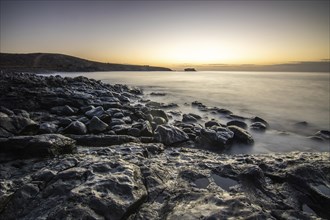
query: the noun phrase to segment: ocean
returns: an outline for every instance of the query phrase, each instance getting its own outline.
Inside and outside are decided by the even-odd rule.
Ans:
[[[296,72],[244,72],[210,71],[182,72],[174,71],[172,72],[100,72],[78,73],[58,73],[54,74],[72,77],[80,75],[113,84],[124,84],[142,88],[145,94],[144,99],[167,103],[175,103],[180,106],[173,110],[185,113],[195,113],[201,115],[206,121],[214,118],[225,124],[229,120],[221,116],[199,111],[190,105],[192,101],[198,101],[208,106],[228,109],[236,115],[247,117],[259,116],[264,119],[270,124],[270,128],[264,133],[250,131],[255,139],[255,143],[252,147],[240,146],[234,146],[227,153],[260,153],[302,151],[329,151],[329,141],[321,142],[307,138],[320,130],[330,130],[330,121],[329,117],[330,111],[330,73]],[[150,96],[152,92],[165,93],[165,96]],[[298,122],[304,122],[299,127]]]

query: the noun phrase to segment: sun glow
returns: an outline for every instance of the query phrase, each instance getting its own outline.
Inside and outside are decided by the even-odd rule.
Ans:
[[[232,62],[237,59],[239,54],[235,53],[234,51],[227,47],[223,45],[219,45],[219,42],[208,41],[204,40],[204,44],[198,40],[191,42],[176,42],[169,48],[164,48],[163,52],[166,51],[161,55],[162,59],[172,63],[190,63],[194,64],[211,63],[216,62],[214,63],[225,62]]]

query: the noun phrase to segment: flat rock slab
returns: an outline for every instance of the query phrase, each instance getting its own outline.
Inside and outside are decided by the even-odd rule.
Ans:
[[[32,157],[53,156],[66,153],[74,153],[76,149],[75,145],[76,141],[70,138],[64,136],[60,134],[41,134],[43,135],[27,136],[18,136],[7,138],[0,138],[0,153],[7,153],[17,155],[15,156]]]
[[[122,144],[131,142],[135,142],[137,143],[141,141],[137,138],[132,136],[126,135],[70,135],[71,138],[77,141],[77,144],[83,146],[108,146]]]

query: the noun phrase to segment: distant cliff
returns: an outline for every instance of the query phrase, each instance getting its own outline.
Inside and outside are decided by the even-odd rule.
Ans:
[[[23,71],[54,71],[75,72],[79,72],[81,71],[85,72],[100,71],[172,71],[168,68],[150,66],[136,65],[117,64],[111,63],[104,63],[92,61],[87,60],[75,57],[62,54],[40,53],[22,54],[18,54],[0,53],[0,69],[12,70]]]

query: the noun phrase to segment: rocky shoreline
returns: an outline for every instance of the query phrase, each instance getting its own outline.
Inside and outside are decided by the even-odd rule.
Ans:
[[[192,113],[183,115],[173,110],[175,103],[166,104],[143,99],[142,90],[122,85],[112,85],[83,77],[72,78],[56,76],[46,77],[32,74],[0,72],[0,219],[192,219],[224,219],[228,218],[249,219],[313,219],[330,217],[330,174],[329,153],[309,153],[295,152],[283,154],[247,155],[228,155],[220,153],[236,144],[253,145],[254,140],[247,128],[262,132],[270,127],[264,119],[257,117],[246,119],[248,123],[243,121],[241,116],[235,115],[228,110],[214,107],[210,108],[197,101],[190,104],[202,111],[207,111],[226,115],[232,119],[225,125],[213,119],[200,124],[200,116]],[[320,131],[312,138],[320,140],[329,140],[329,131]],[[166,94],[157,93],[158,97]]]

